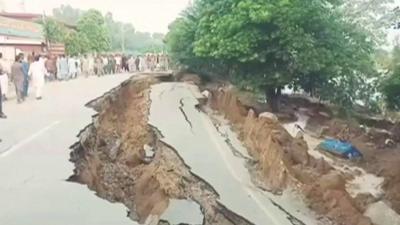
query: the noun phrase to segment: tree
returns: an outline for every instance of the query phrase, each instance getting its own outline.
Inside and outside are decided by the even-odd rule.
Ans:
[[[357,100],[357,86],[365,81],[364,77],[374,73],[371,54],[373,49],[365,34],[354,24],[346,22],[333,1],[317,0],[268,1],[262,0],[200,0],[195,3],[190,13],[179,19],[174,23],[167,37],[172,54],[178,61],[193,68],[190,63],[211,59],[223,67],[227,67],[230,79],[249,88],[263,90],[273,111],[279,110],[279,101],[282,87],[289,85],[306,90],[308,92],[349,107]]]
[[[65,39],[66,52],[70,55],[76,56],[77,55],[87,53],[89,52],[89,40],[85,37],[87,36],[81,36],[80,33],[79,33],[75,31],[72,31],[68,33]]]
[[[397,27],[400,20],[400,8],[395,6],[396,0],[343,0],[341,7],[340,7],[346,18],[350,22],[354,24],[360,24],[363,28],[377,45],[383,44],[386,40],[386,35],[388,29]]]
[[[79,36],[88,40],[89,40],[88,45],[88,51],[99,52],[106,51],[110,49],[110,39],[107,27],[106,26],[104,18],[100,12],[92,9],[83,14],[83,16],[79,19],[77,27]]]
[[[105,22],[109,31],[109,37],[111,44],[111,50],[116,51],[123,51],[138,54],[138,53],[153,52],[159,52],[163,50],[164,46],[163,40],[164,34],[156,33],[152,35],[149,33],[136,31],[134,27],[131,23],[124,23],[113,20],[113,16],[111,13],[107,13],[105,17]]]
[[[46,18],[44,21],[43,28],[43,32],[45,37],[47,41],[54,43],[59,43],[63,42],[67,32],[66,28],[61,24],[53,19],[49,18]]]
[[[393,49],[392,54],[392,61],[389,68],[390,68],[390,72],[389,76],[385,79],[383,81],[381,86],[382,88],[382,92],[385,97],[387,108],[391,110],[400,110],[400,46],[397,46]]]

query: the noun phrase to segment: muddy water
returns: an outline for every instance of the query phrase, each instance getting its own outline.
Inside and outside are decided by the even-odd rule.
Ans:
[[[293,218],[287,210],[273,200],[269,195],[258,188],[252,183],[249,173],[245,166],[245,159],[234,153],[229,145],[214,126],[209,117],[195,108],[198,102],[195,96],[199,94],[194,92],[194,87],[187,84],[179,83],[163,83],[152,86],[151,93],[151,105],[149,119],[149,123],[156,128],[162,133],[163,137],[162,141],[175,148],[194,174],[198,175],[212,186],[219,195],[219,202],[231,210],[254,224],[261,225],[267,224],[272,225],[315,224],[315,221],[305,216],[306,222]],[[286,205],[291,205],[289,201]]]

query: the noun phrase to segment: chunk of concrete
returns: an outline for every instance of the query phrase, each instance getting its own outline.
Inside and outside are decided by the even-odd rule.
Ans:
[[[208,99],[211,95],[211,92],[207,90],[204,90],[201,94],[206,98]]]
[[[398,214],[385,203],[382,201],[380,201],[369,206],[364,214],[365,216],[370,218],[372,222],[376,225],[400,225],[400,215]]]
[[[144,161],[147,163],[151,162],[155,156],[155,153],[154,148],[146,144],[145,144],[143,148],[145,153]]]
[[[260,118],[268,118],[272,120],[277,122],[278,121],[278,117],[274,114],[269,112],[264,112],[260,114],[259,117]]]

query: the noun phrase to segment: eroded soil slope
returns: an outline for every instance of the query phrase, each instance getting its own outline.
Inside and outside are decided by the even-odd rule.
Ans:
[[[311,208],[319,213],[327,216],[339,224],[367,225],[371,223],[369,219],[363,216],[363,209],[356,204],[345,190],[345,178],[330,167],[327,163],[322,160],[317,160],[308,154],[307,149],[307,144],[300,138],[292,138],[288,132],[280,125],[278,121],[270,118],[256,116],[252,110],[248,110],[251,106],[245,106],[239,100],[237,92],[232,88],[220,88],[213,91],[211,99],[211,107],[222,114],[233,123],[241,139],[251,154],[257,161],[257,170],[261,173],[267,187],[275,192],[279,192],[287,188],[294,188],[303,192]]]
[[[128,216],[143,224],[169,224],[169,221],[162,220],[162,216],[168,207],[171,199],[186,199],[195,202],[200,205],[204,218],[203,224],[234,225],[232,224],[245,225],[249,224],[246,220],[234,214],[217,202],[218,197],[213,188],[198,177],[192,174],[175,150],[166,145],[159,140],[161,134],[155,129],[148,125],[149,99],[150,85],[159,81],[155,79],[146,78],[128,81],[104,96],[88,104],[97,111],[98,115],[94,116],[93,122],[80,133],[80,141],[72,147],[71,160],[76,166],[72,180],[86,185],[101,197],[113,202],[123,202],[129,210]]]

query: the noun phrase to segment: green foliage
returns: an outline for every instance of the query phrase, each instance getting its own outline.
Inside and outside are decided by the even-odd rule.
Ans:
[[[68,33],[65,39],[66,52],[70,55],[74,56],[90,52],[89,46],[89,40],[84,36],[80,35],[80,33],[73,31],[72,31]]]
[[[338,7],[338,2],[319,0],[281,0],[277,1],[267,0],[200,0],[180,18],[171,25],[167,40],[168,47],[173,58],[180,63],[192,68],[208,66],[203,62],[217,62],[213,64],[225,67],[233,81],[244,83],[250,88],[265,91],[270,103],[274,103],[274,98],[279,97],[281,88],[287,85],[302,89],[312,94],[328,100],[334,101],[344,106],[351,106],[356,100],[365,99],[365,93],[356,90],[361,86],[368,86],[366,80],[376,75],[372,55],[373,45],[359,27],[345,20]],[[209,66],[208,70],[215,72],[215,68]]]
[[[104,18],[100,12],[96,10],[91,9],[83,14],[83,15],[79,20],[77,26],[79,36],[88,40],[89,40],[88,45],[88,50],[95,52],[101,52],[109,50],[110,48],[109,32],[106,26]]]
[[[400,46],[397,46],[393,49],[392,54],[392,61],[390,66],[391,72],[389,76],[382,83],[382,92],[385,97],[388,109],[393,110],[400,110]]]
[[[55,43],[60,43],[64,41],[65,36],[67,33],[67,29],[61,24],[53,19],[49,18],[46,18],[44,21],[43,28],[43,32],[46,39],[47,40],[50,42]]]
[[[396,6],[397,0],[342,0],[342,4],[340,8],[346,18],[346,20],[354,24],[359,24],[368,34],[371,38],[376,44],[383,44],[386,40],[386,33],[389,28],[395,27],[398,22],[400,22],[400,9]]]
[[[394,74],[384,81],[382,91],[386,98],[387,105],[389,109],[394,110],[400,110],[400,73],[399,69],[397,69]]]
[[[85,48],[84,51],[95,52],[102,51],[123,52],[133,54],[141,54],[149,52],[158,52],[165,51],[164,34],[156,33],[152,35],[151,33],[136,31],[134,27],[131,23],[125,23],[114,20],[113,15],[109,12],[101,20],[99,12],[93,14],[93,10],[85,11],[73,8],[69,5],[61,5],[61,7],[54,9],[53,12],[54,18],[58,21],[64,22],[69,27],[75,26],[79,34],[72,34],[69,36],[65,32],[64,37],[68,37],[68,45],[74,45],[66,48],[72,50],[73,53],[78,49],[83,49],[80,47],[89,44],[89,48]],[[84,39],[81,43],[72,43],[71,40],[75,40],[76,36]],[[88,39],[91,42],[84,42]],[[91,15],[89,20],[87,15]],[[83,17],[86,17],[83,22]],[[93,43],[92,40],[96,40]]]
[[[105,21],[109,32],[109,38],[111,42],[111,51],[117,51],[134,53],[159,52],[164,51],[164,45],[163,41],[164,35],[162,34],[156,33],[152,35],[149,33],[136,31],[132,24],[119,22],[114,20],[112,13],[107,13],[105,17]]]

